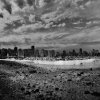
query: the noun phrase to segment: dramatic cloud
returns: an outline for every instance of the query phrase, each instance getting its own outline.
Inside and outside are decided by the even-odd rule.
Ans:
[[[27,3],[31,6],[33,6],[35,4],[35,0],[27,0]]]
[[[11,4],[7,1],[6,0],[2,0],[3,4],[4,2],[4,7],[3,5],[4,9],[6,9],[11,15],[12,11]]]
[[[15,45],[22,46],[27,46],[33,44],[37,46],[52,47],[57,47],[55,48],[62,47],[73,47],[83,45],[87,45],[92,46],[96,44],[100,45],[100,34],[99,36],[100,30],[100,0],[0,0],[0,44],[4,46],[8,46],[7,45],[11,46],[15,44]]]
[[[1,12],[0,17],[3,18],[3,14]]]

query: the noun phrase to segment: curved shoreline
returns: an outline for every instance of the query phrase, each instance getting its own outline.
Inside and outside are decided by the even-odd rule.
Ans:
[[[57,61],[53,61],[41,60],[23,60],[9,59],[0,59],[1,60],[9,61],[22,62],[32,62],[36,64],[41,64],[45,65],[43,64],[50,65],[80,65],[82,63],[91,63],[97,60],[99,59],[87,59],[83,60],[85,59],[81,60],[71,60],[65,61],[61,60]]]
[[[8,61],[16,62],[28,65],[32,65],[33,66],[34,65],[38,67],[42,67],[41,68],[52,70],[51,69],[53,70],[56,69],[54,70],[59,69],[87,69],[94,68],[92,69],[99,68],[100,68],[100,59],[92,59],[78,60],[63,61],[49,61],[35,60],[23,60],[9,59],[3,59],[1,60]]]
[[[77,60],[63,61],[62,60],[56,61],[46,61],[36,60],[32,61],[36,64],[40,64],[51,65],[80,65],[82,63],[90,63],[95,61],[95,59],[88,59],[84,60]]]

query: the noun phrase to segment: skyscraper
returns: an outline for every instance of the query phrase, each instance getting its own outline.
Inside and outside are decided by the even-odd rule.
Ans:
[[[33,46],[31,46],[31,56],[34,56],[35,51],[35,47]]]

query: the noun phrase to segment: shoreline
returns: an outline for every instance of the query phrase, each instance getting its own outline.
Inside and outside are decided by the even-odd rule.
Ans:
[[[8,61],[15,62],[28,65],[34,66],[46,69],[50,70],[63,69],[87,69],[94,68],[92,69],[99,68],[100,68],[100,59],[92,59],[78,60],[63,61],[48,61],[34,60],[21,60],[11,59],[13,60],[9,59],[1,59],[4,61]]]

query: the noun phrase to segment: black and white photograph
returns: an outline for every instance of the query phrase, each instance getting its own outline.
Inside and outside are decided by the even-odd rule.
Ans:
[[[0,100],[100,100],[100,0],[0,0]]]

